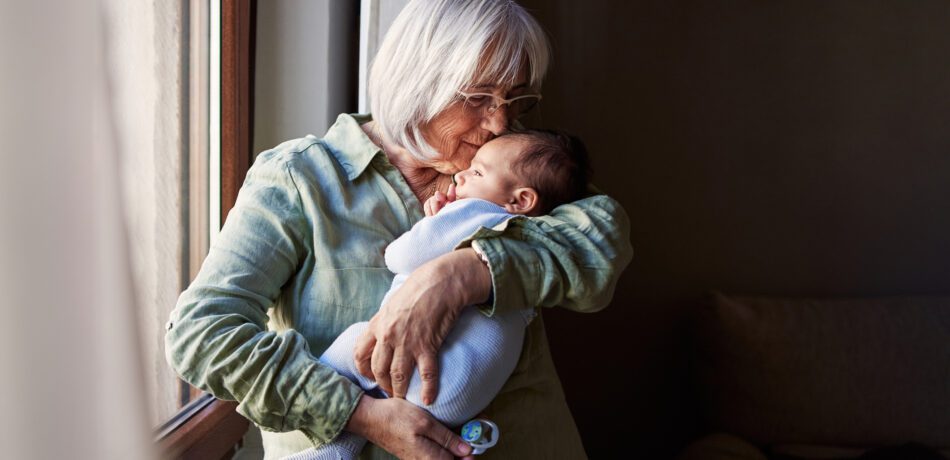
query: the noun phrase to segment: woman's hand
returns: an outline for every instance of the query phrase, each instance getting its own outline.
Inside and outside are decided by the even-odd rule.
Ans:
[[[404,400],[394,399],[376,399],[363,395],[345,429],[363,437],[401,459],[413,459],[417,458],[432,459],[452,459],[456,457],[462,457],[470,460],[474,458],[471,454],[472,448],[458,436],[418,407]]]
[[[447,204],[455,201],[457,197],[456,196],[455,184],[450,184],[447,193],[444,194],[440,191],[436,191],[434,195],[424,202],[424,211],[426,216],[430,217],[436,214]]]
[[[439,374],[437,354],[442,342],[454,326],[462,308],[468,305],[485,301],[489,296],[491,289],[491,278],[488,268],[471,247],[443,255],[417,268],[370,321],[367,331],[358,339],[354,352],[354,358],[359,371],[367,377],[375,380],[383,390],[397,398],[404,398],[414,369],[417,364],[422,383],[421,400],[427,405],[435,401],[438,390]]]

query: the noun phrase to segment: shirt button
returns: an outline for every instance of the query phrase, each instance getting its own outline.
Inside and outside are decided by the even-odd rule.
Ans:
[[[165,326],[166,330],[171,330],[173,327],[173,323],[172,321],[168,321]]]

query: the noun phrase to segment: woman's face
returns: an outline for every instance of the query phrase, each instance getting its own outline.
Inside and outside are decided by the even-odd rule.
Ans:
[[[508,130],[510,118],[508,105],[499,106],[491,115],[483,108],[471,108],[458,98],[430,122],[422,128],[423,137],[434,149],[442,154],[441,158],[432,162],[432,167],[443,174],[454,174],[469,168],[476,151],[485,143]],[[515,85],[507,86],[484,84],[475,84],[461,90],[467,93],[490,93],[505,99],[528,93],[526,72],[522,71]]]

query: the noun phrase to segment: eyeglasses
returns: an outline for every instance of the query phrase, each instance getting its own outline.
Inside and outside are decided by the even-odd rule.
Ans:
[[[462,98],[465,106],[473,110],[484,109],[488,115],[493,115],[502,105],[509,105],[508,112],[509,117],[516,118],[523,116],[535,108],[542,98],[541,94],[530,94],[518,96],[509,99],[505,99],[489,93],[466,93],[458,90],[458,95]]]

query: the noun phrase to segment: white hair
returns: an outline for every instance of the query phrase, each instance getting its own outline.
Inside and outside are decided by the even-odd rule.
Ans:
[[[513,85],[521,70],[526,68],[529,87],[539,88],[547,69],[550,57],[549,45],[544,31],[530,14],[512,0],[411,0],[393,22],[380,47],[370,72],[368,89],[373,116],[384,135],[419,159],[434,159],[441,155],[424,140],[419,128],[431,120],[456,100],[458,91],[472,84]]]

